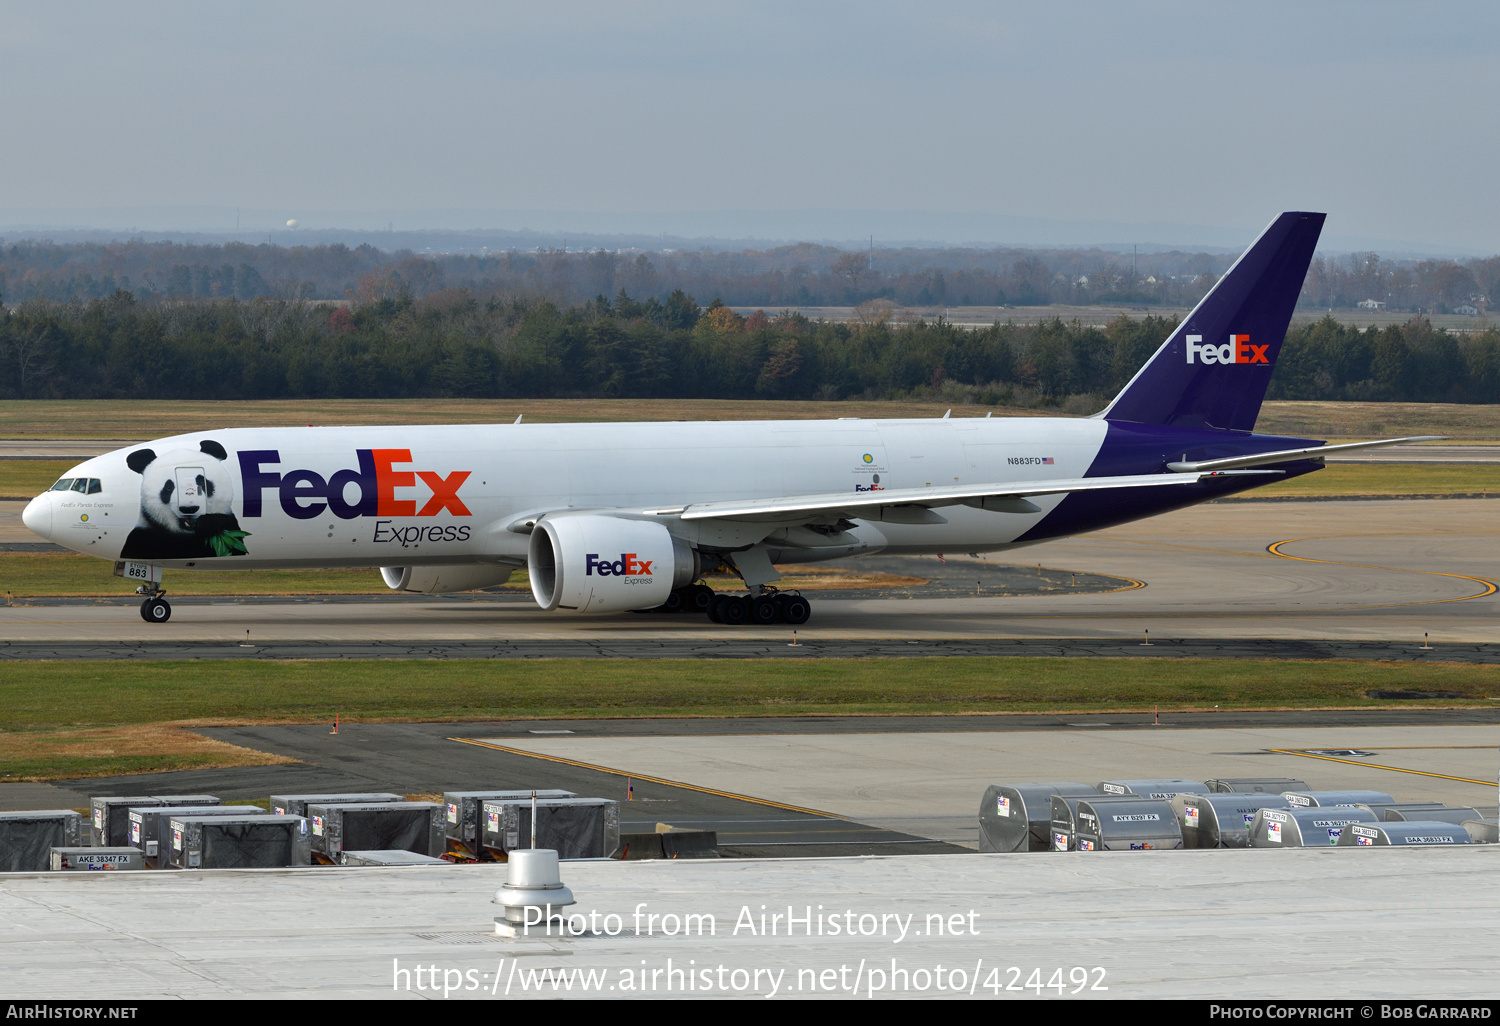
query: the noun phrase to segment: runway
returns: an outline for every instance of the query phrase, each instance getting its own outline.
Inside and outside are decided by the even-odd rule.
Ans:
[[[1117,643],[1174,641],[1377,642],[1395,646],[1500,644],[1500,600],[1494,580],[1500,579],[1500,507],[1486,500],[1391,501],[1210,504],[1091,534],[991,556],[989,561],[1113,576],[1128,582],[1122,590],[1085,594],[1044,592],[1004,597],[813,598],[813,619],[797,630],[799,643],[1059,639]],[[576,618],[541,613],[525,600],[433,599],[382,602],[209,600],[206,604],[178,603],[169,624],[145,625],[132,605],[43,605],[0,608],[0,639],[14,643],[86,646],[119,642],[229,645],[251,644],[397,643],[441,648],[448,643],[577,643],[581,652],[595,644],[789,643],[790,627],[726,627],[692,616],[630,615]],[[969,557],[948,555],[949,569]]]

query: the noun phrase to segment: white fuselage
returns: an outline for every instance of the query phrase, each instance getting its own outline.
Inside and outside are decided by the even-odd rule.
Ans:
[[[34,500],[24,518],[36,533],[75,550],[111,560],[140,558],[124,549],[131,532],[150,527],[165,537],[162,510],[194,493],[193,477],[206,475],[237,522],[244,551],[191,558],[147,557],[150,563],[177,569],[238,569],[525,562],[528,538],[511,527],[528,514],[562,510],[629,511],[702,502],[1085,476],[1101,447],[1108,427],[1103,420],[1047,418],[953,418],[949,419],[404,426],[231,429],[177,435],[93,458],[68,472],[70,477],[98,479],[100,491],[50,491]],[[857,523],[858,548],[803,551],[798,559],[830,558],[856,551],[919,553],[996,550],[1014,543],[1062,500],[1061,495],[1036,496],[1034,513],[995,513],[964,506],[944,507],[942,524]],[[126,459],[145,448],[170,465],[132,471]],[[694,544],[699,527],[682,522],[671,529]],[[228,458],[196,453],[205,442]],[[160,493],[169,480],[177,485],[165,501]]]

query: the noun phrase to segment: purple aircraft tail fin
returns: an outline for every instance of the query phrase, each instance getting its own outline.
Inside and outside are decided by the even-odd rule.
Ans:
[[[1234,264],[1100,416],[1112,421],[1252,431],[1326,216],[1321,213],[1289,212],[1281,214]]]

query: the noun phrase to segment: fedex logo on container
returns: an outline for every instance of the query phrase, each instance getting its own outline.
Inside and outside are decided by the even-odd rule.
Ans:
[[[313,470],[297,469],[283,473],[265,468],[281,463],[279,450],[247,450],[238,452],[245,496],[243,516],[250,518],[262,516],[264,490],[276,490],[282,510],[290,517],[303,520],[316,518],[326,511],[344,520],[360,517],[434,517],[445,510],[455,516],[472,516],[457,492],[472,472],[455,470],[445,477],[433,471],[395,470],[397,464],[411,464],[412,458],[410,449],[356,449],[357,469],[342,469],[325,478]],[[419,477],[431,494],[419,510],[416,499],[397,498],[396,488],[414,488]],[[349,488],[353,484],[357,495],[351,502]]]
[[[1270,365],[1267,353],[1270,344],[1252,345],[1249,340],[1251,336],[1243,334],[1231,334],[1229,342],[1223,345],[1203,344],[1203,335],[1186,335],[1188,364],[1202,363],[1206,365],[1219,364],[1255,364]]]
[[[635,553],[622,553],[618,560],[600,559],[598,553],[588,553],[586,557],[586,576],[621,576],[625,577],[652,576],[651,566],[654,560],[640,560]]]

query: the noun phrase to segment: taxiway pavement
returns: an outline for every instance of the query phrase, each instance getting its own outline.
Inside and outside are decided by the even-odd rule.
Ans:
[[[1041,638],[1106,640],[1161,639],[1380,641],[1395,644],[1500,642],[1500,505],[1487,500],[1393,500],[1389,501],[1210,504],[1079,537],[988,556],[990,562],[1051,567],[1123,578],[1123,590],[1090,594],[1050,593],[1003,597],[939,598],[813,598],[813,619],[797,630],[801,641]],[[252,642],[558,642],[718,640],[788,642],[791,628],[724,627],[694,616],[568,617],[541,613],[525,600],[449,601],[439,598],[397,602],[258,602],[227,599],[177,607],[169,624],[145,624],[131,605],[21,605],[0,609],[0,639],[16,642],[243,642],[248,629]],[[947,565],[970,557],[952,554]]]

